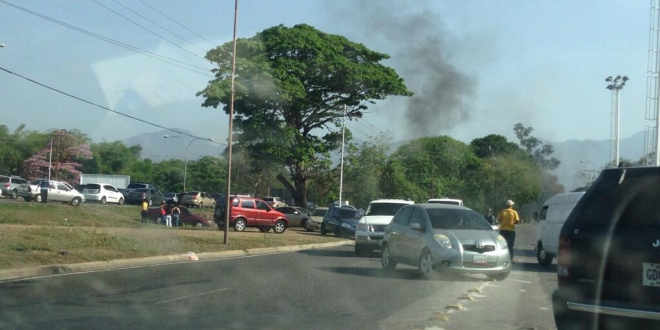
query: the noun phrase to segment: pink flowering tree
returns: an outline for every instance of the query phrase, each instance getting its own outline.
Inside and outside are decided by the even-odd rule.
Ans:
[[[52,144],[52,159],[51,178],[53,179],[66,181],[72,183],[79,182],[82,164],[79,161],[83,159],[88,159],[92,157],[89,145],[84,137],[64,130],[58,130],[51,133],[51,138],[45,147],[24,161],[24,173],[29,179],[44,178],[48,177],[49,158]]]

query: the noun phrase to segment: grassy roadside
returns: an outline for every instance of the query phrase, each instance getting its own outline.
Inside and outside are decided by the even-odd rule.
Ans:
[[[223,246],[223,232],[213,229],[171,229],[155,225],[141,225],[135,208],[103,206],[84,206],[77,208],[64,205],[40,205],[33,203],[0,203],[0,269],[5,269],[41,265],[95,261],[184,253],[189,251],[204,252],[316,243],[332,242],[340,239],[289,229],[284,234],[264,233],[253,231],[239,233],[230,231],[230,246]]]

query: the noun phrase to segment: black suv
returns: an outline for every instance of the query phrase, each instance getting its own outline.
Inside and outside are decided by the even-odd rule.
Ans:
[[[165,198],[163,194],[159,190],[156,186],[146,183],[132,183],[122,192],[126,199],[126,203],[135,204],[139,204],[142,200],[142,196],[145,196],[150,206],[153,204],[160,204]]]
[[[640,168],[620,168],[604,170],[585,194],[569,216],[560,233],[558,253],[558,288],[553,294],[553,306],[557,329],[660,329],[660,167],[644,167]]]

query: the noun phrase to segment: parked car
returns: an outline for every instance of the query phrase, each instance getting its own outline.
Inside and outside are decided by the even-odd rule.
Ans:
[[[323,219],[320,230],[321,235],[324,235],[328,233],[333,233],[337,236],[349,237],[354,238],[356,227],[361,215],[358,209],[348,205],[344,205],[339,207],[334,204],[332,204]]]
[[[237,231],[243,231],[248,227],[256,227],[263,232],[268,232],[271,228],[276,233],[283,233],[288,226],[288,220],[284,214],[272,208],[264,201],[260,199],[252,197],[232,196],[230,208],[230,225]],[[217,203],[214,212],[214,219],[220,230],[225,229],[225,212],[226,208],[225,203]]]
[[[200,227],[202,226],[206,227],[210,226],[210,222],[206,219],[199,215],[194,214],[190,212],[190,210],[185,207],[179,205],[179,208],[181,211],[180,217],[181,225],[186,224],[192,226],[196,226]],[[161,212],[160,211],[160,207],[150,207],[147,212],[147,217],[156,223],[160,223]],[[171,206],[167,206],[166,210],[168,214]],[[173,224],[174,226],[174,219]]]
[[[289,227],[306,227],[306,224],[309,219],[309,214],[304,210],[302,208],[290,206],[285,206],[283,207],[274,208],[278,211],[286,215],[289,223]]]
[[[311,214],[306,223],[305,228],[306,231],[311,231],[320,230],[323,219],[327,213],[329,208],[325,207],[316,207],[318,208],[314,208]]]
[[[286,202],[285,204],[279,197],[263,197],[265,198],[261,198],[268,203],[271,207],[276,208],[286,206]]]
[[[211,198],[206,192],[191,191],[193,192],[185,192],[179,200],[180,204],[190,207],[215,207],[215,199]]]
[[[40,185],[41,180],[34,180],[32,181],[27,181],[23,184],[18,187],[18,196],[22,197],[26,201],[32,201],[41,202]]]
[[[74,206],[78,206],[85,201],[85,196],[75,189],[69,184],[65,182],[51,180],[49,183],[47,202],[60,202],[69,203]]]
[[[404,206],[414,204],[413,201],[394,199],[381,199],[370,202],[365,215],[359,221],[355,233],[355,252],[358,256],[370,253],[380,248],[380,244],[384,236],[385,227],[390,224],[391,220],[399,209]]]
[[[511,266],[511,262],[506,240],[493,229],[482,215],[466,207],[443,204],[416,204],[402,207],[385,230],[385,234],[382,244],[381,263],[384,270],[393,270],[399,262],[416,266],[424,277],[430,277],[435,269],[444,269],[464,273],[481,273],[497,280],[502,280],[508,276]]]
[[[0,195],[15,199],[19,196],[19,191],[21,188],[21,186],[27,183],[27,180],[21,177],[17,176],[10,176],[0,175]]]
[[[443,198],[433,198],[435,199],[430,199],[426,202],[428,203],[432,203],[445,204],[452,205],[463,206],[463,202],[461,199]]]
[[[172,192],[168,192],[163,195],[165,200],[167,204],[177,204],[179,201],[179,194]]]
[[[577,204],[562,227],[559,237],[557,263],[558,288],[553,294],[553,305],[555,321],[558,329],[660,329],[660,204],[657,199],[660,194],[660,167],[641,167],[637,168],[616,168],[603,170],[599,176]]]
[[[124,195],[115,187],[111,185],[103,183],[91,183],[83,186],[82,188],[82,192],[87,202],[98,202],[104,205],[108,203],[115,203],[119,205],[123,205],[125,201]]]
[[[158,204],[165,199],[164,197],[157,187],[151,184],[145,183],[131,183],[126,189],[123,193],[124,193],[126,203],[134,204],[138,204],[142,202],[143,195],[147,200],[150,206],[154,204],[154,203]]]
[[[544,203],[538,215],[539,224],[536,226],[537,230],[537,236],[536,253],[539,264],[546,266],[551,264],[554,258],[557,254],[558,243],[559,239],[559,233],[569,214],[584,194],[584,192],[572,192],[557,194]]]

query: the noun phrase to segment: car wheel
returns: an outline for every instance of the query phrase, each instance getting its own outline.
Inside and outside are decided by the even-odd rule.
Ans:
[[[107,200],[105,196],[103,198],[102,196],[101,203],[102,205],[106,205],[107,204]]]
[[[307,226],[307,221],[308,221],[307,219],[303,219],[301,222],[301,227],[306,228]]]
[[[537,245],[537,259],[540,265],[545,266],[547,266],[551,264],[553,259],[553,255],[544,250],[543,246],[541,242],[540,241]]]
[[[487,276],[492,280],[499,281],[503,281],[508,277],[509,273],[508,271],[504,273],[490,274]]]
[[[120,198],[118,202],[118,205],[124,205],[124,199],[122,198]]]
[[[281,220],[278,220],[273,228],[273,230],[274,232],[280,234],[285,232],[283,231],[286,231],[287,226],[285,221]]]
[[[311,229],[308,225],[308,223],[305,223],[304,229],[306,232],[310,232],[313,231],[312,228]]]
[[[433,262],[431,253],[427,250],[424,250],[419,258],[418,265],[418,269],[420,273],[423,277],[427,279],[431,278],[433,271]]]
[[[71,202],[71,205],[74,206],[79,206],[81,202],[81,199],[79,197],[75,197]]]
[[[322,235],[326,235],[327,232],[326,231],[325,224],[321,224],[320,233]]]
[[[397,264],[395,260],[392,257],[390,251],[389,246],[385,245],[381,254],[381,262],[382,268],[386,271],[390,271],[394,270]]]
[[[246,221],[246,220],[242,218],[239,218],[235,220],[235,222],[234,227],[235,231],[241,232],[245,230],[247,226]]]

